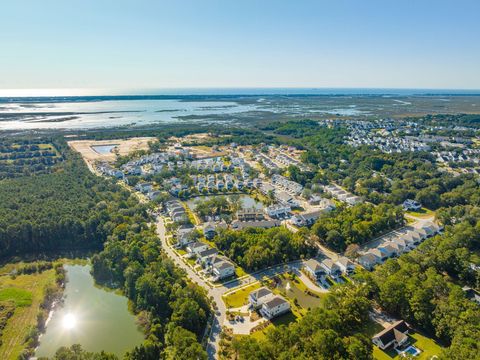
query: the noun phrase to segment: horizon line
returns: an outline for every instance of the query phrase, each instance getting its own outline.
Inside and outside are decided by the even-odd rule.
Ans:
[[[398,87],[291,87],[178,87],[114,88],[18,88],[0,89],[0,98],[16,98],[29,97],[33,98],[54,97],[87,97],[110,96],[114,97],[123,96],[186,96],[191,95],[195,96],[208,95],[212,96],[217,95],[252,95],[316,95],[311,92],[325,92],[318,95],[441,95],[480,95],[480,88],[420,88]],[[234,91],[237,90],[241,92],[249,91],[252,93],[225,93],[225,91]],[[386,93],[389,92],[415,92],[410,94],[396,94]],[[267,93],[257,93],[251,92],[256,90],[267,91]],[[348,94],[335,93],[335,91],[346,92],[356,92]],[[224,93],[214,93],[215,89]],[[294,94],[288,94],[288,91],[294,91]],[[185,92],[190,91],[196,92],[189,94]],[[376,94],[368,93],[373,90]],[[178,93],[167,93],[172,91]],[[380,92],[385,90],[385,94]],[[184,92],[180,95],[178,92]],[[209,93],[201,93],[205,91]],[[298,92],[305,91],[305,93]]]

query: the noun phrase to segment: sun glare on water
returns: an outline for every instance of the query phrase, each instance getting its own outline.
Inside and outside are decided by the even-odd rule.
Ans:
[[[64,316],[63,319],[62,324],[63,322],[63,327],[66,329],[73,329],[75,326],[77,322],[77,321],[74,315],[70,313]]]

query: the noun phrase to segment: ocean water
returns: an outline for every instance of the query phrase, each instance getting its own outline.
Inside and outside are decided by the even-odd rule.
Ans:
[[[27,99],[16,99],[6,102],[0,103],[0,130],[54,129],[84,129],[93,128],[148,125],[154,123],[169,123],[181,121],[183,116],[201,116],[203,121],[208,121],[208,115],[218,115],[233,114],[253,110],[257,107],[253,105],[244,105],[228,101],[184,101],[176,99],[122,99],[108,100],[84,98],[58,98],[36,99],[29,98]]]
[[[235,118],[247,115],[258,116],[259,112],[269,113],[275,116],[280,114],[297,116],[320,114],[350,116],[364,116],[384,110],[384,106],[410,106],[412,98],[428,98],[446,101],[458,97],[479,97],[480,90],[385,89],[293,88],[233,88],[231,89],[190,89],[96,90],[0,90],[0,130],[63,129],[82,129],[162,124],[180,122],[205,122],[228,121]],[[425,112],[437,109],[430,107]]]

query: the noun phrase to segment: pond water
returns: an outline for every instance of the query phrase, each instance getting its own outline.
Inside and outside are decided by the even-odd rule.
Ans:
[[[102,155],[111,153],[112,151],[118,144],[112,144],[110,145],[104,145],[92,146],[91,148],[96,152],[99,154],[103,154]]]
[[[238,195],[242,204],[242,207],[245,209],[250,208],[254,208],[262,210],[264,205],[260,202],[254,199],[250,196],[245,194],[240,194],[242,195]],[[206,196],[200,196],[192,198],[187,201],[187,205],[188,205],[190,209],[194,210],[197,202],[205,201],[211,199],[211,198],[220,196],[225,197],[228,199],[236,195],[210,195]]]
[[[298,303],[301,307],[306,309],[310,308],[314,308],[318,307],[322,305],[322,299],[314,295],[307,294],[303,291],[296,285],[294,281],[286,278],[280,278],[280,282],[278,283],[277,288],[283,292],[286,296],[293,300],[295,298],[297,299]]]
[[[46,333],[40,337],[40,344],[35,354],[36,357],[46,356],[50,357],[54,355],[57,349],[62,346],[69,346],[73,344],[81,344],[85,350],[97,352],[103,350],[114,353],[120,357],[127,351],[142,343],[144,336],[137,326],[134,315],[128,311],[127,299],[123,296],[95,287],[93,278],[90,273],[91,266],[71,265],[65,265],[68,281],[66,285],[64,294],[65,298],[63,306],[59,306],[54,312],[47,325]]]

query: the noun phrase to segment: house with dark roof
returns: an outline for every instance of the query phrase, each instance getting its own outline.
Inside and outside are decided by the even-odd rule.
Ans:
[[[249,221],[242,221],[234,220],[231,224],[232,229],[236,230],[240,230],[251,227],[258,228],[268,228],[277,227],[281,225],[281,221],[275,220],[271,220]]]
[[[260,312],[265,318],[270,319],[281,315],[285,313],[290,311],[290,303],[286,299],[279,295],[277,295],[263,303],[261,307]]]
[[[262,305],[264,301],[273,297],[274,296],[272,292],[267,288],[266,287],[262,287],[252,292],[249,294],[249,302],[253,309],[258,308]]]
[[[401,320],[396,322],[382,331],[373,336],[372,340],[375,345],[384,350],[392,346],[394,349],[403,345],[408,341],[408,337],[409,327],[405,321]]]
[[[212,267],[212,276],[213,274],[215,280],[221,280],[229,277],[234,275],[235,273],[235,267],[231,262],[224,258],[216,257],[215,257],[212,262],[211,269]]]

